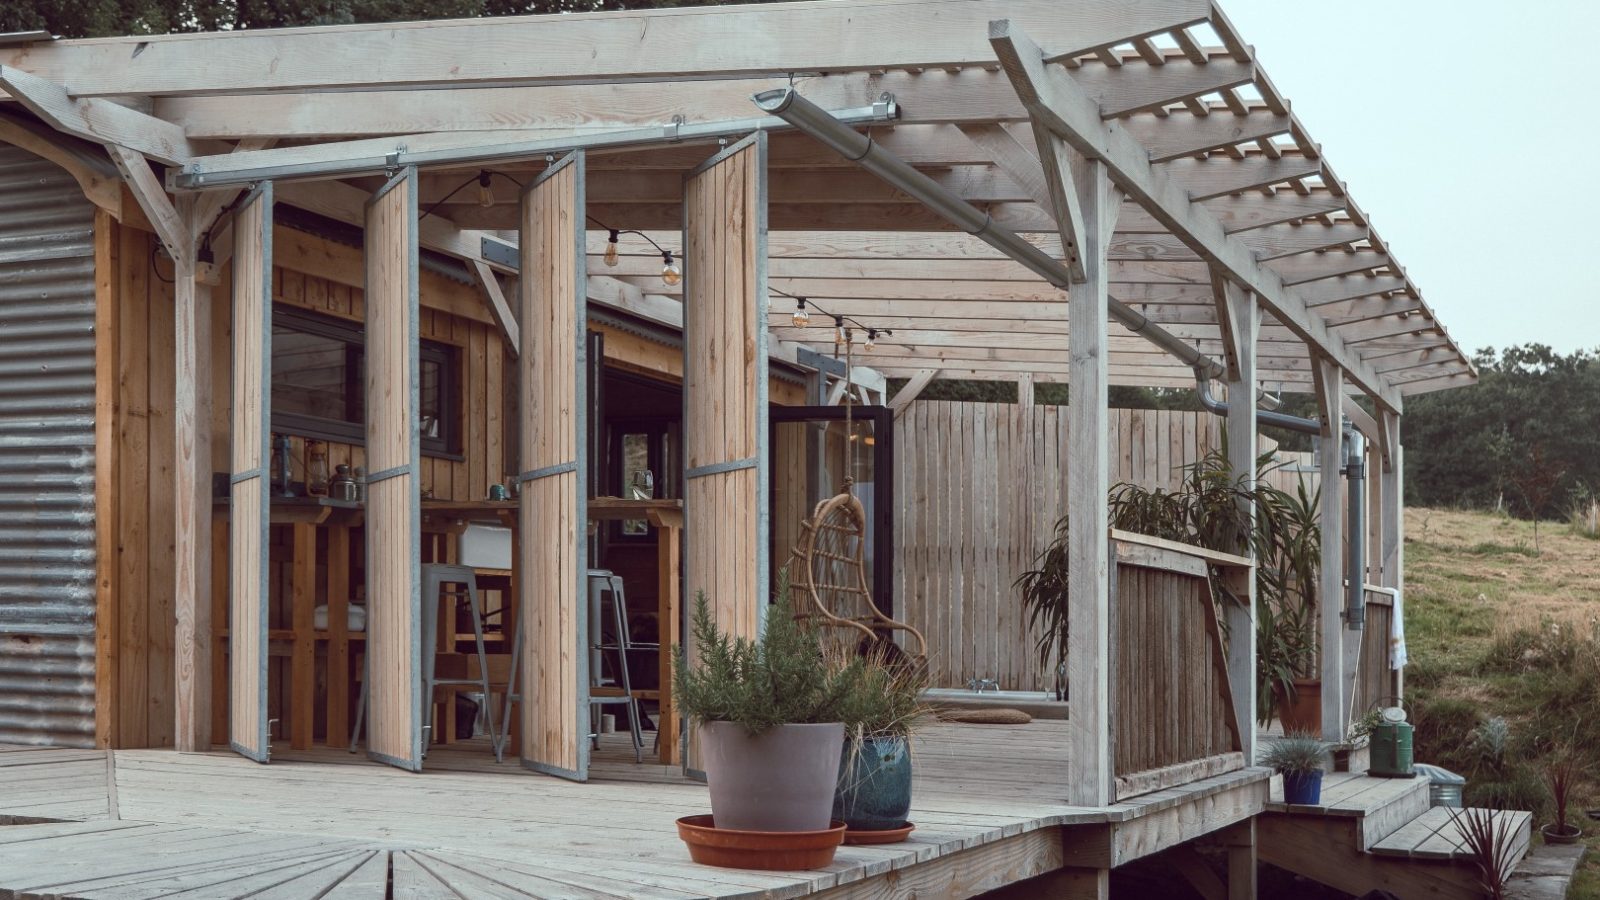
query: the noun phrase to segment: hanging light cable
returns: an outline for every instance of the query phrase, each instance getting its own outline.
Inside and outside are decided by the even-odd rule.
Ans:
[[[612,268],[619,264],[619,237],[624,234],[632,234],[637,235],[649,243],[662,255],[663,265],[661,272],[662,282],[669,286],[675,286],[681,282],[683,275],[682,267],[675,259],[672,251],[663,247],[646,233],[635,229],[614,229],[590,215],[586,217],[589,223],[608,232],[608,238],[603,257],[604,264]]]

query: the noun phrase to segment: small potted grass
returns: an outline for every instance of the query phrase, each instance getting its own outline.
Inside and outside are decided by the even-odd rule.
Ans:
[[[692,627],[695,650],[693,662],[681,645],[674,652],[674,694],[680,709],[695,729],[711,799],[712,815],[680,818],[679,830],[696,862],[742,868],[811,869],[827,865],[843,838],[844,824],[832,821],[832,803],[838,780],[849,698],[860,679],[861,661],[827,657],[811,628],[794,619],[783,580],[776,601],[768,608],[766,626],[759,640],[729,636],[716,625],[703,592],[696,596]]]
[[[837,791],[834,799],[833,816],[847,824],[846,843],[890,843],[902,840],[915,828],[907,819],[911,803],[912,781],[912,758],[910,740],[917,728],[929,718],[929,709],[920,696],[927,683],[926,666],[880,641],[867,641],[860,657],[859,677],[848,697],[845,714],[846,732]]]
[[[1261,763],[1279,772],[1283,777],[1284,803],[1298,805],[1317,805],[1320,800],[1320,792],[1326,758],[1329,751],[1329,745],[1309,733],[1295,733],[1274,741],[1262,755]]]

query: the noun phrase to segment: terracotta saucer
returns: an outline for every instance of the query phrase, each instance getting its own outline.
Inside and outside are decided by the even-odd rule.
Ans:
[[[845,837],[846,827],[843,822],[834,821],[829,829],[816,831],[784,832],[746,831],[716,828],[711,814],[685,816],[677,820],[680,837],[688,846],[691,859],[698,864],[734,868],[782,871],[807,870],[824,868],[832,862],[837,848]]]
[[[907,822],[902,828],[883,830],[860,830],[850,829],[845,832],[844,843],[848,845],[871,845],[896,843],[904,841],[915,828],[914,823]]]

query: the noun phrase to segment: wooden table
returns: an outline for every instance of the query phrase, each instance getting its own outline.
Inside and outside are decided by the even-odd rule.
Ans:
[[[683,501],[666,499],[633,500],[611,497],[600,497],[587,500],[588,519],[598,521],[644,520],[657,532],[658,634],[661,650],[659,655],[658,728],[660,763],[668,765],[677,764],[681,758],[679,752],[678,718],[672,696],[672,650],[680,642],[680,554],[683,519]],[[650,692],[634,692],[644,697]]]

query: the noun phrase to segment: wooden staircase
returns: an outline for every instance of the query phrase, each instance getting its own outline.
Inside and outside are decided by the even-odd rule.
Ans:
[[[1375,778],[1361,773],[1328,773],[1324,779],[1321,802],[1314,806],[1284,804],[1280,779],[1275,777],[1266,811],[1257,821],[1258,849],[1260,860],[1357,896],[1374,889],[1385,889],[1402,898],[1481,898],[1480,872],[1463,846],[1448,809],[1429,807],[1428,780]],[[1527,852],[1531,836],[1531,813],[1499,810],[1494,815],[1511,819],[1516,843],[1507,874]]]

